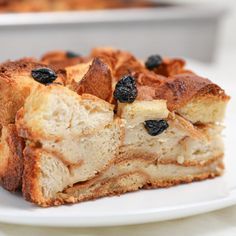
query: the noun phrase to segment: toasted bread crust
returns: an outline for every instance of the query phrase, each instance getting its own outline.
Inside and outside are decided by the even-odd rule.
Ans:
[[[110,69],[101,60],[97,58],[95,58],[89,68],[87,72],[83,77],[81,81],[78,83],[75,82],[74,89],[79,95],[81,95],[85,93],[90,94],[91,94],[108,102],[112,100],[112,77]]]
[[[23,165],[23,150],[25,146],[24,140],[20,137],[18,136],[15,125],[11,124],[10,123],[7,127],[7,132],[8,134],[6,138],[6,143],[8,147],[7,148],[9,149],[8,154],[7,160],[7,164],[3,174],[2,175],[0,179],[1,179],[1,185],[6,189],[10,191],[13,191],[20,190],[22,181]]]
[[[40,61],[45,64],[50,65],[57,69],[63,69],[69,66],[72,66],[80,63],[84,61],[84,58],[80,56],[68,57],[68,52],[64,51],[52,51],[43,55]]]
[[[31,152],[32,149],[26,147],[24,151],[24,169],[22,177],[24,179],[22,187],[22,192],[25,199],[29,201],[37,201],[42,198],[42,193],[40,190],[40,186],[38,186],[38,180],[40,175],[39,156],[40,155],[34,155],[38,152],[35,152],[37,151]]]
[[[229,96],[226,95],[223,89],[222,89],[217,85],[213,83],[209,80],[198,76],[194,74],[180,74],[173,77],[169,77],[166,82],[163,83],[155,89],[155,98],[163,99],[167,100],[167,104],[170,111],[175,110],[183,106],[195,97],[202,96],[206,97],[211,96],[217,98],[217,99],[226,101],[229,100]]]
[[[186,72],[185,68],[184,70],[185,62],[183,59],[175,58],[171,59],[167,58],[164,58],[162,64],[156,68],[154,70],[155,73],[158,74],[162,75],[166,77],[168,77],[179,74],[185,73]]]
[[[182,59],[164,59],[163,64],[159,67],[152,71],[147,70],[141,62],[136,59],[133,55],[127,52],[118,50],[114,50],[107,48],[93,49],[91,56],[95,56],[101,59],[110,66],[112,73],[116,80],[120,80],[125,75],[130,74],[135,76],[138,90],[138,100],[144,100],[163,99],[167,100],[168,108],[171,111],[178,109],[183,106],[194,98],[199,97],[206,97],[210,96],[220,100],[228,101],[230,97],[226,95],[224,90],[209,80],[205,78],[198,76],[190,71],[184,69],[185,63]]]
[[[58,68],[50,64],[46,64],[37,60],[33,58],[24,58],[14,61],[8,61],[4,63],[0,64],[0,78],[12,80],[13,78],[16,79],[22,79],[23,76],[27,76],[31,77],[31,71],[34,69],[45,67],[49,68],[55,71],[56,72],[58,77],[56,81],[59,82],[64,82],[65,78],[64,72],[60,69],[64,69],[62,68]]]

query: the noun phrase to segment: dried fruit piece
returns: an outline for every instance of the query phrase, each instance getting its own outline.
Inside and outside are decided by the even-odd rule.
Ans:
[[[71,51],[67,51],[66,53],[66,57],[69,58],[73,58],[80,57],[80,55]]]
[[[124,76],[122,79],[117,82],[115,89],[113,96],[114,94],[114,96],[119,102],[124,103],[130,103],[134,102],[137,96],[137,89],[135,80],[132,76],[128,75],[129,76]]]
[[[32,77],[38,82],[47,85],[45,84],[49,84],[52,83],[55,79],[56,81],[57,76],[55,72],[51,69],[47,68],[42,67],[44,68],[40,68],[32,70],[31,73]]]
[[[168,121],[162,120],[146,120],[144,123],[144,125],[149,135],[150,134],[151,136],[155,136],[160,134],[166,130],[169,126],[167,122]]]
[[[147,61],[145,63],[146,68],[150,70],[152,70],[158,67],[162,64],[162,57],[159,55],[153,55],[149,57],[148,57]]]

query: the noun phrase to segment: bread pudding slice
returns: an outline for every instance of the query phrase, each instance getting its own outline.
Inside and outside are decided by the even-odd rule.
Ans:
[[[87,94],[79,95],[67,88],[57,85],[40,88],[29,96],[23,108],[17,113],[17,127],[19,135],[27,140],[24,152],[24,158],[23,193],[26,198],[40,205],[47,205],[63,203],[58,196],[62,192],[68,187],[78,182],[83,182],[96,177],[101,172],[108,167],[118,154],[119,149],[124,134],[122,122],[119,118],[114,118],[112,105],[94,96]]]
[[[17,86],[13,87],[19,96],[2,96],[0,108],[9,115],[0,117],[2,129],[0,164],[1,184],[9,190],[21,189],[24,197],[29,201],[44,207],[80,202],[105,196],[116,195],[144,188],[168,187],[173,185],[211,178],[221,175],[224,169],[223,159],[224,149],[221,135],[222,129],[222,122],[229,97],[219,86],[185,68],[185,62],[180,59],[161,58],[157,55],[153,55],[144,62],[139,60],[128,52],[109,48],[95,48],[87,57],[76,57],[72,60],[66,56],[66,52],[56,52],[48,54],[42,58],[43,66],[50,69],[47,79],[34,68],[23,66],[28,68],[25,73],[20,64],[16,66],[18,74],[11,72],[7,77],[23,86],[25,81],[30,84],[26,89],[20,90]],[[2,85],[9,93],[15,94],[7,85],[6,80],[2,79]],[[6,99],[10,100],[19,106],[3,106]],[[21,91],[28,91],[27,96]],[[36,63],[29,60],[27,63]]]
[[[73,203],[109,195],[115,195],[144,188],[166,187],[176,184],[211,178],[222,174],[224,168],[223,163],[223,146],[221,138],[221,126],[214,124],[194,125],[184,118],[168,110],[166,100],[158,99],[147,101],[136,101],[131,104],[118,105],[117,115],[113,115],[113,106],[91,95],[79,95],[65,87],[57,85],[52,85],[39,89],[28,97],[22,109],[18,112],[16,121],[18,134],[27,140],[24,157],[23,193],[26,199],[42,206],[60,205],[67,203]],[[155,119],[168,122],[168,128],[156,136],[152,136],[145,127],[145,122]]]

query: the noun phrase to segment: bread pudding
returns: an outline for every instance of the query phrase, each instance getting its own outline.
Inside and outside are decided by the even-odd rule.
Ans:
[[[2,187],[10,191],[21,191],[25,199],[42,207],[46,207],[79,202],[107,196],[118,195],[132,191],[165,187],[207,179],[222,175],[224,170],[223,158],[224,150],[221,133],[223,128],[222,124],[226,107],[229,97],[219,86],[187,69],[184,60],[175,58],[167,58],[152,54],[146,61],[139,60],[128,52],[110,48],[95,48],[86,56],[60,51],[49,52],[40,59],[26,58],[16,61],[9,61],[0,65],[0,86],[1,90],[0,109],[1,140],[0,149],[0,180]]]

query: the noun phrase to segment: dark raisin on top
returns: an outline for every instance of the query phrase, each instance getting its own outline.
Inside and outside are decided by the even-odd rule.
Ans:
[[[42,68],[33,69],[31,72],[32,77],[38,82],[46,85],[47,84],[53,83],[54,80],[56,80],[57,76],[55,72],[51,69],[42,67]]]
[[[148,58],[145,63],[146,68],[150,70],[152,70],[159,67],[162,63],[162,57],[159,55],[152,55],[149,57]]]
[[[169,126],[167,122],[168,121],[166,121],[162,119],[160,120],[146,120],[144,123],[144,125],[149,135],[154,136],[156,136],[160,134],[166,130]]]
[[[113,95],[119,102],[124,103],[130,103],[134,102],[137,96],[137,89],[135,80],[131,75],[127,75],[122,78],[122,79],[118,81],[115,87],[115,90]]]
[[[80,57],[80,55],[76,53],[71,51],[67,51],[66,53],[66,57],[69,58],[73,58]]]

